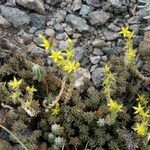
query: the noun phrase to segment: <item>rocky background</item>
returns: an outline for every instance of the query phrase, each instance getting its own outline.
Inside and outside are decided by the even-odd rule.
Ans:
[[[130,29],[135,32],[134,45],[136,49],[143,38],[143,27],[144,23],[142,18],[146,15],[146,12],[137,8],[138,5],[136,0],[119,0],[112,2],[109,0],[44,0],[0,0],[0,34],[1,38],[10,39],[10,41],[5,42],[10,45],[7,47],[16,46],[14,40],[19,44],[19,48],[24,45],[27,49],[26,48],[27,54],[29,51],[32,55],[37,54],[42,56],[43,50],[37,46],[38,40],[37,35],[40,33],[45,35],[46,37],[54,39],[56,44],[59,49],[65,49],[66,45],[65,41],[68,37],[72,38],[76,40],[76,54],[75,58],[81,62],[82,66],[88,69],[91,73],[93,82],[95,86],[99,86],[99,81],[102,75],[101,71],[101,67],[103,63],[107,62],[110,56],[115,55],[119,56],[123,54],[124,50],[124,41],[118,33],[120,31],[120,27],[126,26],[130,26]],[[143,65],[144,62],[138,58],[137,61],[138,68],[142,67],[146,71],[150,71],[150,62],[148,61]],[[1,54],[0,58],[6,57]],[[52,61],[47,60],[49,64]]]
[[[103,76],[102,69],[102,65],[108,61],[110,57],[114,55],[119,56],[124,54],[124,39],[119,35],[120,27],[129,26],[131,30],[133,30],[135,34],[134,42],[134,46],[139,52],[136,63],[139,69],[140,69],[144,72],[150,73],[150,61],[148,56],[150,56],[148,44],[150,40],[150,32],[144,37],[143,27],[147,24],[142,18],[148,13],[141,9],[139,11],[137,0],[64,0],[0,0],[0,65],[2,65],[5,58],[15,49],[25,49],[27,56],[37,56],[43,57],[46,65],[51,65],[52,61],[48,58],[45,58],[45,53],[43,49],[38,46],[39,40],[37,36],[39,34],[44,34],[48,39],[53,39],[57,48],[62,50],[66,48],[66,42],[67,37],[75,39],[76,43],[75,48],[75,59],[80,61],[82,67],[88,69],[95,87],[99,87],[101,84],[101,79]]]

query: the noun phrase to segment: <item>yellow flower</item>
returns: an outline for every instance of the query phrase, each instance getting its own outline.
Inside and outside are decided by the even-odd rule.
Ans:
[[[40,46],[45,48],[46,51],[48,51],[48,49],[52,48],[52,42],[48,41],[43,35],[39,34],[39,38],[43,41],[43,44],[40,44]]]
[[[16,89],[17,88],[21,85],[22,81],[23,80],[18,80],[14,77],[13,81],[11,80],[8,84],[12,89]]]
[[[13,92],[10,97],[11,97],[14,102],[18,101],[19,98],[21,94],[19,91],[15,91],[17,92]]]
[[[133,128],[135,132],[136,131],[138,135],[143,136],[145,136],[147,133],[148,127],[148,123],[147,122],[144,122],[140,123],[136,123],[135,127]]]
[[[128,28],[129,27],[121,27],[121,31],[119,33],[123,35],[123,37],[128,37],[126,38],[131,39],[134,35],[133,36],[134,32],[130,32]]]
[[[107,104],[107,106],[108,106],[110,111],[116,112],[116,113],[124,111],[122,109],[123,105],[121,104],[116,103],[118,102],[111,100],[113,99],[110,99]]]
[[[110,73],[110,67],[106,64],[103,68],[103,72],[108,73]]]
[[[30,87],[31,86],[27,86],[26,89],[26,90],[28,93],[32,93],[36,91],[37,91],[35,87],[34,89],[34,86]]]
[[[60,112],[59,102],[58,104],[57,102],[52,110],[52,115],[58,115]]]
[[[135,62],[136,52],[135,50],[131,49],[130,49],[126,51],[125,56],[128,63],[130,64]]]
[[[67,41],[67,47],[68,49],[72,49],[74,45],[74,41],[72,39],[68,38]]]
[[[138,98],[136,100],[142,104],[145,105],[149,102],[148,101],[144,94],[140,95],[138,95]]]
[[[51,57],[54,61],[55,62],[57,63],[59,60],[63,60],[64,59],[62,55],[61,51],[56,51],[52,50],[51,53],[50,59]]]
[[[148,118],[150,117],[149,110],[145,111],[143,111],[139,114],[141,115],[143,119]]]
[[[143,113],[144,107],[142,107],[140,103],[138,103],[138,107],[133,107],[136,111],[135,110],[134,114],[140,114],[141,115]]]
[[[73,61],[67,61],[65,65],[63,67],[64,71],[68,72],[66,73],[71,73],[75,71],[76,69],[80,67],[80,63]]]
[[[74,50],[72,49],[70,50],[66,50],[66,56],[68,60],[72,59],[74,54]]]

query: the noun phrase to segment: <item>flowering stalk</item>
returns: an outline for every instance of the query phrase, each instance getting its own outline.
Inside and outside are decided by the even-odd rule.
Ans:
[[[106,97],[107,101],[107,105],[110,113],[109,120],[109,122],[107,123],[111,124],[115,123],[117,117],[119,112],[123,111],[122,110],[123,105],[118,103],[119,102],[114,101],[111,97],[111,94],[113,90],[112,89],[112,85],[114,84],[115,80],[114,76],[110,70],[110,67],[108,65],[105,65],[104,69],[103,67],[103,71],[106,75],[106,76],[103,82],[104,89],[104,93]]]
[[[150,84],[150,78],[146,77],[145,77],[140,73],[135,64],[136,55],[136,51],[137,50],[133,49],[133,42],[134,32],[129,31],[128,27],[122,27],[120,32],[119,33],[123,35],[124,38],[126,38],[126,42],[125,44],[127,49],[125,53],[125,62],[129,68],[130,68],[132,72],[142,80],[149,84]]]

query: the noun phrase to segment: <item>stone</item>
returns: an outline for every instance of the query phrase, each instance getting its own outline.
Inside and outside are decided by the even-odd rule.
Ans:
[[[81,88],[83,88],[85,84],[85,83],[89,82],[91,78],[91,74],[90,73],[87,69],[83,68],[80,68],[75,71],[75,76],[74,74],[75,78],[74,87],[79,90],[81,90]]]
[[[129,17],[128,22],[130,24],[139,24],[140,23],[139,16],[134,16],[130,18]]]
[[[92,65],[90,69],[90,72],[93,72],[98,66],[98,64],[94,65]]]
[[[102,50],[98,48],[94,48],[93,55],[101,56],[105,55],[104,54]]]
[[[69,35],[73,35],[75,33],[75,29],[74,29],[69,25],[67,25],[65,29],[65,32]]]
[[[92,8],[90,6],[83,4],[81,7],[79,14],[83,17],[89,16],[88,15],[92,10]]]
[[[73,5],[72,3],[72,8],[70,8],[74,11],[76,11],[80,9],[82,4],[82,0],[74,0]]]
[[[122,4],[120,0],[111,0],[109,1],[113,4],[111,5],[117,8],[121,8]]]
[[[66,41],[60,40],[62,41],[59,41],[58,49],[59,49],[63,51],[65,51],[67,47],[67,45]]]
[[[46,17],[42,15],[40,15],[36,13],[30,13],[31,21],[31,25],[37,28],[37,29],[41,29],[45,27],[46,23]]]
[[[55,31],[51,28],[46,28],[45,33],[46,36],[52,38],[56,37],[55,36]]]
[[[99,56],[90,56],[90,60],[92,64],[98,64],[99,60],[100,62],[101,57]]]
[[[107,56],[116,55],[118,54],[117,49],[113,47],[106,47],[102,48],[102,50]]]
[[[74,51],[74,59],[77,61],[81,61],[85,55],[86,51],[85,52],[84,48],[80,47],[76,47]]]
[[[105,41],[100,39],[95,39],[92,43],[93,47],[101,48],[105,46]]]
[[[0,27],[7,28],[11,26],[11,25],[4,17],[0,15]]]
[[[146,61],[142,68],[143,70],[150,73],[150,61]]]
[[[55,38],[59,40],[67,40],[68,39],[68,35],[64,32],[65,33],[61,33],[57,34]]]
[[[30,17],[23,11],[17,8],[8,7],[6,6],[0,5],[0,10],[3,17],[7,19],[8,22],[12,23],[14,27],[21,27],[29,24],[30,22]]]
[[[76,16],[72,14],[68,14],[70,15],[67,15],[66,20],[67,22],[80,32],[84,32],[89,31],[89,25],[88,25],[86,20],[80,17]]]
[[[7,141],[0,139],[0,150],[13,150],[13,148]]]
[[[44,14],[45,12],[44,4],[43,0],[16,0],[16,3],[19,5],[24,7],[25,8],[33,10],[40,14]]]
[[[58,3],[62,2],[62,0],[46,0],[46,3],[53,6],[57,4]]]
[[[149,60],[150,58],[150,43],[149,45],[150,41],[150,31],[146,31],[148,32],[145,32],[144,38],[142,42],[140,43],[139,47],[138,52],[141,57],[145,57],[144,58]]]
[[[108,26],[109,29],[113,31],[118,32],[120,31],[120,27],[119,27],[113,23],[110,23]]]
[[[90,13],[89,16],[89,21],[91,25],[102,25],[106,23],[109,19],[110,18],[110,14],[105,12],[106,11],[100,10],[102,11],[95,11]]]
[[[40,55],[38,54],[42,54],[46,51],[44,49],[39,47],[32,42],[31,44],[27,45],[27,52],[31,53],[32,55],[36,54]]]
[[[100,7],[101,5],[100,1],[98,0],[86,0],[86,3],[90,6],[96,7]]]
[[[22,38],[24,43],[26,44],[30,44],[32,42],[33,38],[33,34],[29,34],[25,32],[24,32],[22,36],[20,37]]]
[[[108,57],[105,55],[101,57],[101,60],[105,62],[109,61],[108,60]]]
[[[114,32],[110,30],[106,29],[103,30],[104,37],[105,35],[105,40],[109,40],[107,41],[111,40],[114,40],[120,37],[120,36],[118,32]]]
[[[104,76],[104,74],[102,70],[102,68],[96,68],[92,73],[92,78],[93,82],[96,87],[100,87],[102,85],[102,81]]]
[[[64,22],[67,12],[64,10],[57,10],[57,12],[54,17],[56,18],[54,19],[58,22]]]

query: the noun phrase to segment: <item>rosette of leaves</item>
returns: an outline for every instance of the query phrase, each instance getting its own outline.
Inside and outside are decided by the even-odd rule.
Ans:
[[[45,74],[45,69],[41,66],[37,64],[34,64],[32,68],[32,73],[34,77],[34,79],[39,81],[39,82],[43,81]]]
[[[150,0],[138,0],[139,4],[139,6],[138,7],[143,9],[147,12],[148,12],[149,15],[148,15],[144,17],[143,18],[147,20],[149,20],[150,18]],[[143,30],[150,30],[150,25],[149,25]]]

